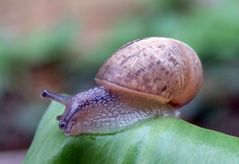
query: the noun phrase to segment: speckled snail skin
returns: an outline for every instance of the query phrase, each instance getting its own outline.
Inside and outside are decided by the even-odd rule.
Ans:
[[[46,90],[42,91],[42,96],[50,98],[66,106],[66,108],[63,114],[56,118],[60,121],[59,126],[66,135],[78,135],[82,133],[111,133],[126,129],[128,127],[140,121],[151,117],[160,116],[177,116],[179,113],[178,108],[193,99],[199,90],[203,80],[202,68],[200,60],[194,50],[184,43],[175,39],[156,37],[150,37],[139,40],[135,40],[125,45],[115,52],[112,57],[107,60],[100,69],[95,78],[96,82],[99,86],[84,92],[79,93],[73,96],[69,96],[57,95]]]

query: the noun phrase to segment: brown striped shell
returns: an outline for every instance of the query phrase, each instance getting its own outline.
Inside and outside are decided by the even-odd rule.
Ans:
[[[156,100],[162,103],[169,103],[175,106],[181,106],[189,102],[197,93],[203,81],[202,68],[200,60],[194,50],[184,43],[174,39],[158,37],[151,37],[140,40],[136,40],[125,45],[121,48],[110,58],[102,66],[96,76],[96,82],[108,88],[122,92],[136,94],[139,96]]]

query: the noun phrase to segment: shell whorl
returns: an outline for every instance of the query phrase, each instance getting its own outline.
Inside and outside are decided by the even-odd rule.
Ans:
[[[136,40],[125,45],[121,48],[110,58],[102,66],[96,76],[96,82],[99,84],[109,88],[124,92],[126,92],[153,99],[160,101],[162,103],[169,103],[175,106],[182,106],[191,100],[197,93],[200,88],[202,81],[202,68],[200,60],[194,50],[184,43],[175,39],[156,37],[151,37],[140,40]]]

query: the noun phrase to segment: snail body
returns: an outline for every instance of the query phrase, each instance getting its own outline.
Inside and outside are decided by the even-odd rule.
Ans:
[[[140,40],[136,40],[125,45],[121,48],[106,61],[100,69],[95,78],[96,82],[99,86],[84,92],[79,93],[74,96],[64,96],[55,94],[46,90],[42,92],[42,96],[50,98],[61,103],[66,106],[65,112],[56,118],[60,121],[59,126],[66,135],[78,135],[82,133],[110,133],[122,130],[140,121],[151,117],[163,115],[177,116],[179,112],[177,108],[184,105],[189,102],[195,97],[201,86],[203,79],[201,62],[194,50],[184,43],[174,39],[155,37],[151,37]]]

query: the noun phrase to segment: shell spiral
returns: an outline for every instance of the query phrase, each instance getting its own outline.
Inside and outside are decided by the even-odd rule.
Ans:
[[[106,61],[100,69],[96,76],[96,83],[117,91],[135,94],[139,96],[156,100],[162,103],[168,103],[174,106],[181,106],[189,102],[197,93],[203,81],[202,68],[201,62],[196,53],[191,47],[180,41],[174,39],[158,37],[151,37],[140,40],[136,40],[125,45],[121,48]]]

